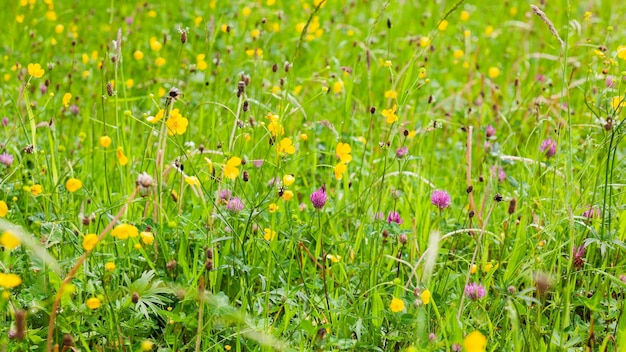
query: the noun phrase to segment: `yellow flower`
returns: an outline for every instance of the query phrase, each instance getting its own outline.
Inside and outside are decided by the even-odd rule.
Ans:
[[[40,64],[36,63],[37,64],[30,63],[27,67],[29,75],[30,75],[36,78],[40,78],[44,75],[45,71],[41,66]]]
[[[152,123],[155,124],[157,123],[164,117],[165,111],[164,109],[160,109],[154,116],[149,116],[147,117],[147,121]]]
[[[71,100],[72,96],[72,94],[68,92],[69,93],[65,93],[62,99],[62,103],[65,108],[69,107],[69,104]]]
[[[428,47],[426,46],[430,45],[430,38],[427,36],[423,36],[421,37],[420,38],[419,43],[421,47]]]
[[[387,59],[384,63],[384,67],[387,67],[388,68],[392,66],[392,61],[388,60]]]
[[[132,79],[127,79],[125,83],[126,87],[130,89],[131,88],[134,86],[134,80]]]
[[[121,240],[125,240],[124,239],[137,237],[139,234],[138,230],[135,226],[128,224],[122,224],[118,225],[112,230],[111,235]]]
[[[250,49],[246,50],[246,55],[251,57],[255,57],[261,59],[263,58],[263,50],[258,48],[254,49]]]
[[[283,176],[283,183],[285,186],[289,186],[293,184],[295,182],[295,178],[294,175],[288,174]]]
[[[497,67],[491,67],[488,69],[488,73],[489,77],[493,79],[497,78],[500,74],[500,69]]]
[[[142,242],[147,245],[152,245],[154,241],[154,237],[153,233],[143,231],[145,232],[141,232],[140,235]]]
[[[425,289],[425,290],[421,292],[420,297],[423,304],[425,305],[429,304],[432,296],[430,291],[427,289]]]
[[[115,263],[113,262],[109,262],[105,263],[105,270],[109,271],[113,271],[116,267]]]
[[[120,147],[118,147],[116,152],[116,156],[120,165],[123,166],[125,166],[128,162],[129,160],[125,155],[123,151],[123,149],[120,145]]]
[[[250,33],[250,34],[252,38],[253,39],[257,39],[260,35],[260,31],[257,29],[253,29]]]
[[[461,21],[465,22],[469,20],[470,16],[470,13],[467,11],[464,10],[460,13],[460,17]]]
[[[155,61],[155,65],[158,67],[164,66],[166,64],[166,60],[162,57],[158,57]]]
[[[270,241],[274,239],[276,236],[276,232],[269,228],[265,228],[264,231],[264,237],[263,237],[266,241]]]
[[[273,136],[277,136],[285,134],[284,133],[284,129],[282,125],[276,121],[271,121],[267,126],[268,129]]]
[[[106,136],[101,136],[99,139],[99,143],[101,147],[106,148],[107,148],[111,145],[112,141],[110,137],[105,135]]]
[[[386,123],[391,124],[397,121],[398,121],[398,116],[396,115],[396,111],[397,107],[394,103],[394,107],[391,109],[383,109],[382,114],[386,119]]]
[[[282,153],[293,154],[295,153],[295,147],[292,142],[291,138],[284,138],[279,142],[278,147],[278,152],[282,154]]]
[[[336,145],[336,154],[339,158],[342,163],[348,163],[352,160],[351,151],[351,147],[348,143],[344,143],[340,142]]]
[[[229,179],[233,180],[236,179],[239,174],[239,171],[238,166],[241,165],[241,158],[237,157],[231,157],[227,162],[224,168],[224,176]]]
[[[274,213],[274,212],[278,211],[279,207],[277,204],[273,203],[269,204],[269,211],[270,213]]]
[[[446,30],[448,26],[448,21],[446,20],[444,20],[439,23],[438,28],[440,31],[444,31]]]
[[[338,94],[342,92],[343,88],[343,82],[339,81],[338,81],[334,83],[332,89],[335,94]]]
[[[492,263],[487,263],[483,269],[483,272],[488,273],[494,268],[494,264]]]
[[[151,351],[153,348],[154,344],[152,341],[148,340],[145,340],[141,342],[141,347],[142,351],[147,352],[147,351]]]
[[[623,60],[626,60],[626,46],[618,46],[617,51],[617,57]]]
[[[94,234],[87,234],[83,239],[82,245],[85,250],[89,251],[93,250],[98,242],[98,235]]]
[[[41,185],[39,184],[34,184],[36,185],[31,186],[31,194],[34,196],[36,196],[42,193],[43,191],[43,189]]]
[[[0,217],[4,218],[7,214],[9,209],[8,210],[8,206],[5,201],[1,200],[0,201]]]
[[[71,178],[67,180],[65,186],[67,190],[71,193],[73,193],[82,188],[82,181],[78,179],[74,178]]]
[[[394,90],[389,90],[384,93],[385,98],[392,99],[396,99],[398,97],[398,93]]]
[[[493,26],[490,25],[486,27],[485,32],[485,36],[490,37],[492,34],[494,30]]]
[[[194,19],[194,23],[195,27],[198,27],[201,23],[203,21],[203,17],[202,16],[198,16]]]
[[[196,67],[197,69],[202,71],[207,69],[208,67],[208,65],[206,61],[205,60],[206,55],[204,54],[198,54],[196,58]]]
[[[246,6],[242,10],[242,14],[244,17],[248,17],[251,13],[251,8]]]
[[[166,122],[168,129],[168,135],[172,136],[176,134],[181,135],[185,133],[188,125],[188,120],[180,114],[178,109],[171,110],[170,116]]]
[[[162,46],[161,42],[158,41],[156,37],[151,37],[149,41],[150,47],[153,51],[160,51],[162,47]],[[143,58],[143,55],[142,56]]]
[[[339,162],[334,168],[334,173],[337,180],[341,180],[343,178],[343,174],[347,171],[347,165],[343,162]]]
[[[0,244],[5,248],[11,250],[17,247],[21,244],[21,239],[16,236],[10,232],[8,231],[4,231],[0,237]]]
[[[341,259],[342,257],[338,255],[330,254],[329,255],[328,253],[327,258],[331,260],[332,263],[338,263]]]
[[[192,186],[199,186],[201,185],[199,179],[195,176],[185,176],[184,179],[186,183]]]
[[[281,198],[286,201],[288,201],[292,199],[294,195],[294,193],[290,190],[285,190],[282,197]]]
[[[86,306],[90,309],[94,310],[99,308],[101,304],[101,302],[98,298],[94,297],[90,298],[86,301]]]
[[[456,59],[458,59],[464,56],[464,51],[459,49],[458,49],[453,52],[453,57]]]
[[[1,286],[8,289],[13,288],[19,286],[22,282],[21,278],[18,275],[14,274],[8,274],[0,273],[0,286]]]
[[[144,53],[141,51],[138,50],[133,53],[133,55],[134,59],[140,61],[138,60],[142,60],[144,57]]]
[[[402,299],[394,298],[393,298],[389,306],[392,312],[397,313],[403,311],[405,307],[405,304],[403,300]]]
[[[611,101],[611,105],[614,111],[618,112],[626,105],[625,98],[626,97],[620,96],[614,96]]]
[[[482,333],[478,331],[474,331],[466,336],[464,340],[464,347],[467,352],[485,352],[487,344],[487,339]]]
[[[308,139],[308,135],[304,133],[301,133],[303,134],[299,134],[301,135],[299,136],[302,141],[307,141]]]

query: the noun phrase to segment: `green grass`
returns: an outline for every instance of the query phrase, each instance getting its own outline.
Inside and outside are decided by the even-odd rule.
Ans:
[[[564,42],[564,47],[527,2],[447,1],[207,1],[203,2],[23,1],[8,4],[0,16],[3,20],[0,100],[0,155],[0,162],[1,221],[0,346],[7,351],[67,349],[66,342],[83,351],[274,351],[349,350],[402,351],[618,351],[626,349],[626,320],[623,316],[626,236],[624,117],[626,42],[620,19],[626,17],[626,6],[610,1],[552,1],[540,6]],[[430,202],[435,189],[450,193],[450,206],[440,209]],[[321,209],[315,209],[310,195],[324,186],[328,199]],[[473,299],[465,290],[473,282],[485,288],[485,298]],[[92,251],[83,238],[92,233],[100,239]],[[28,64],[40,64],[45,73],[39,77]],[[386,221],[391,212],[397,212],[402,223]],[[74,191],[69,179],[81,180],[82,187]],[[557,145],[554,155],[549,155],[550,139]],[[471,345],[485,337],[486,347]]]

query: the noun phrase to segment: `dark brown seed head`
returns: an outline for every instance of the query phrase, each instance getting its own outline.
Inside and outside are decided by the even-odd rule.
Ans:
[[[515,213],[516,209],[516,200],[517,199],[513,198],[509,201],[508,214],[510,214],[511,215]]]
[[[63,345],[66,346],[70,347],[73,346],[74,343],[73,338],[70,334],[65,334],[63,338]]]
[[[136,304],[138,303],[139,299],[140,298],[138,293],[137,292],[133,292],[131,298],[132,302]]]

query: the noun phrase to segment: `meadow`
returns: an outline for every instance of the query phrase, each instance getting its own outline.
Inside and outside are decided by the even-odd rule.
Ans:
[[[107,1],[16,0],[4,3],[0,79],[0,351],[626,351],[626,317],[623,313],[626,284],[626,150],[624,146],[626,105],[626,4],[608,0],[404,1],[361,0]]]

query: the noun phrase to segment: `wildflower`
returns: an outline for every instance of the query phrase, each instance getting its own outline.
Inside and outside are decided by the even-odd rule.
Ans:
[[[342,257],[338,255],[331,254],[327,254],[327,259],[330,259],[332,263],[336,263],[340,262],[340,261]]]
[[[351,146],[347,143],[345,143],[339,142],[336,147],[336,154],[342,163],[348,163],[352,160],[351,151]]]
[[[21,242],[20,238],[8,231],[4,231],[0,237],[0,245],[1,245],[5,248],[11,250],[17,247],[21,244]]]
[[[586,249],[584,244],[580,246],[574,246],[573,249],[573,256],[574,256],[573,261],[574,269],[579,270],[584,266],[585,262],[585,255]]]
[[[140,237],[142,241],[145,245],[152,245],[154,241],[154,236],[152,232],[144,231],[140,233]]]
[[[390,310],[394,313],[397,313],[403,311],[405,307],[405,304],[403,300],[402,299],[394,298],[393,298],[389,306]]]
[[[499,183],[505,180],[506,179],[506,175],[501,166],[500,165],[496,171],[496,167],[495,165],[490,168],[491,175],[494,177],[497,177]]]
[[[78,179],[74,178],[71,178],[67,180],[65,186],[67,190],[71,193],[73,193],[77,191],[81,188],[82,188],[82,181]]]
[[[589,218],[587,219],[599,218],[601,215],[601,211],[599,208],[595,207],[590,207],[589,209],[584,211],[582,215],[584,217]]]
[[[402,147],[396,150],[396,157],[400,159],[407,155],[408,151],[408,148],[406,147]]]
[[[421,292],[420,297],[421,300],[424,305],[428,305],[430,302],[432,296],[430,291],[427,289],[425,289],[425,290]]]
[[[94,297],[91,297],[93,298],[89,298],[86,302],[86,305],[89,309],[94,310],[99,308],[101,304],[101,302],[98,298]]]
[[[393,108],[389,109],[384,109],[381,113],[386,119],[387,124],[391,124],[397,121],[398,121],[398,116],[396,115],[397,105],[394,104]]]
[[[288,201],[292,199],[294,195],[294,193],[290,190],[285,190],[282,196],[281,197],[283,200]]]
[[[448,25],[449,24],[447,20],[443,20],[439,23],[438,28],[441,31],[445,31],[447,29]]]
[[[395,211],[391,211],[388,215],[386,219],[386,220],[388,224],[395,223],[399,225],[403,223],[403,221],[401,218],[399,213]]]
[[[284,138],[279,142],[278,147],[278,152],[282,154],[282,153],[293,154],[295,153],[295,147],[292,142],[291,138]]]
[[[466,336],[464,340],[464,347],[467,352],[485,352],[487,344],[487,339],[482,333],[478,331],[474,331]]]
[[[30,63],[27,67],[28,72],[31,76],[36,78],[40,78],[44,75],[45,71],[41,66],[40,64],[36,63],[37,64]]]
[[[0,162],[8,167],[9,166],[13,163],[14,159],[13,155],[7,153],[3,153],[1,154],[0,155]]]
[[[143,59],[144,57],[144,53],[138,50],[133,53],[133,58],[138,61]]]
[[[120,145],[117,149],[116,154],[118,161],[121,166],[126,166],[124,165],[128,164],[129,159],[126,157],[121,146]]]
[[[398,96],[398,92],[397,92],[394,90],[389,90],[384,93],[384,97],[390,99],[396,99]]]
[[[555,141],[552,139],[548,138],[548,139],[543,140],[540,146],[540,151],[544,153],[547,158],[549,158],[555,155],[557,146]]]
[[[463,57],[464,55],[464,51],[460,49],[458,49],[453,52],[453,56],[455,59],[459,59]]]
[[[141,342],[141,347],[142,351],[147,352],[147,351],[151,351],[153,348],[154,344],[152,341],[148,340],[145,340]]]
[[[165,112],[165,110],[164,109],[159,109],[159,111],[153,116],[148,116],[146,120],[154,124],[158,123],[164,116]]]
[[[431,197],[431,203],[436,206],[441,210],[442,210],[450,206],[451,202],[450,199],[450,195],[445,191],[439,190],[435,190],[437,191],[434,191]]]
[[[188,120],[180,114],[179,109],[173,109],[170,114],[170,116],[165,124],[168,126],[168,135],[172,136],[176,134],[181,135],[185,133],[188,125]]]
[[[83,239],[82,244],[83,248],[88,252],[93,250],[98,242],[98,235],[94,234],[87,234]]]
[[[270,213],[276,213],[274,212],[278,211],[279,207],[277,204],[273,203],[271,203],[268,208]]]
[[[481,299],[486,295],[486,291],[485,287],[480,284],[476,283],[470,283],[465,287],[464,292],[467,298],[468,298],[474,301]]]
[[[43,192],[43,188],[40,184],[36,184],[30,187],[32,196],[37,196]]]
[[[229,179],[233,180],[236,179],[239,174],[239,171],[238,166],[241,165],[241,158],[237,157],[231,157],[226,163],[225,167],[224,168],[224,176]]]
[[[315,209],[321,209],[324,207],[327,200],[328,199],[325,186],[322,186],[311,194],[310,199]]]
[[[184,178],[185,182],[191,186],[201,186],[199,179],[195,176],[185,176]]]
[[[620,111],[626,104],[625,100],[626,98],[622,96],[616,96],[612,98],[611,102],[611,106],[615,112],[620,112]]]
[[[294,175],[288,174],[283,176],[283,183],[285,186],[289,186],[293,184],[295,182],[295,178]]]
[[[387,67],[388,68],[392,66],[392,61],[388,60],[387,59],[384,63],[384,67]]]
[[[232,197],[234,198],[229,199],[226,206],[226,209],[234,213],[238,213],[243,210],[244,206],[244,204],[242,200],[236,197]]]
[[[491,67],[488,69],[488,73],[489,77],[493,79],[497,78],[500,74],[500,69],[497,67]]]
[[[158,41],[156,37],[151,37],[149,41],[150,47],[153,51],[160,51],[162,47],[162,46],[161,42]],[[143,54],[140,56],[143,57]]]
[[[465,22],[469,20],[470,16],[470,13],[467,11],[463,10],[462,12],[461,10],[460,17],[461,21]]]
[[[486,128],[485,132],[485,136],[488,138],[494,137],[496,133],[496,129],[491,125],[488,125]]]
[[[115,263],[113,262],[109,262],[105,263],[105,270],[109,271],[113,271],[116,267]]]
[[[65,108],[68,108],[72,97],[72,94],[68,92],[69,93],[65,93],[62,99],[62,103]]]
[[[347,171],[347,167],[346,163],[342,162],[338,162],[340,163],[336,164],[333,171],[337,180],[341,180],[343,178],[343,174]]]
[[[158,67],[164,66],[166,63],[166,59],[165,59],[162,57],[158,57],[155,61],[155,65]]]
[[[124,239],[137,237],[139,234],[138,230],[135,226],[128,224],[121,224],[117,226],[111,231],[111,235],[121,240],[125,240]]]
[[[9,211],[7,203],[3,200],[0,200],[0,217],[3,218],[7,215],[8,211]]]
[[[269,228],[265,228],[264,231],[264,237],[263,237],[266,241],[270,241],[274,239],[276,236],[276,232]]]
[[[13,288],[19,286],[22,282],[22,280],[18,275],[9,273],[9,274],[0,273],[0,286],[8,289]]]

